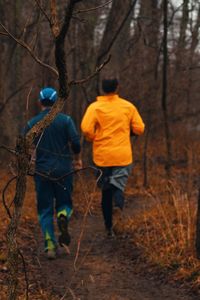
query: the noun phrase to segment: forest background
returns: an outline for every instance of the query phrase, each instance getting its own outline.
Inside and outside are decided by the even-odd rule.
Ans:
[[[200,109],[199,92],[200,60],[199,43],[200,11],[200,1],[190,0],[177,1],[141,0],[106,1],[96,0],[89,0],[78,3],[73,13],[65,44],[68,74],[71,81],[86,78],[111,54],[111,59],[97,76],[79,85],[73,86],[63,111],[70,114],[79,129],[81,119],[86,108],[101,91],[101,79],[117,77],[120,83],[119,94],[135,104],[142,116],[146,125],[146,134],[138,140],[133,140],[135,168],[131,185],[139,193],[143,192],[156,199],[163,195],[163,199],[174,203],[175,213],[170,208],[167,217],[180,221],[178,232],[179,248],[184,254],[186,249],[193,258],[194,250],[197,193],[199,176],[199,159],[200,149],[199,142],[200,128],[199,121]],[[41,88],[45,86],[53,86],[59,88],[57,77],[44,63],[55,68],[54,41],[48,22],[49,1],[12,1],[0,0],[0,133],[0,145],[15,149],[16,139],[27,120],[39,112],[38,95]],[[12,169],[11,155],[3,149],[0,153],[2,169],[8,166]],[[171,236],[171,221],[167,220],[162,230],[168,232],[166,247],[174,240],[174,232]],[[86,165],[91,163],[89,147],[84,140],[83,159]],[[61,0],[57,3],[59,20],[63,22],[65,2]],[[154,243],[155,228],[145,223],[149,228],[148,235]],[[135,229],[137,225],[130,222],[127,226]],[[189,208],[185,212],[180,210],[185,207]],[[171,263],[168,256],[165,264]],[[199,279],[199,273],[195,275],[195,280]],[[141,245],[150,252],[147,245]],[[176,252],[175,247],[173,251],[173,259]],[[159,206],[159,215],[163,208]]]

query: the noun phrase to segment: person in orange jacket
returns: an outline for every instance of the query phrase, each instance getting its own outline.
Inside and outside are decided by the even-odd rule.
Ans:
[[[102,193],[102,197],[101,201],[102,209],[105,225],[108,235],[113,235],[113,230],[116,234],[120,222],[124,205],[124,191],[127,181],[127,180],[132,168],[132,160],[131,135],[141,135],[144,131],[145,126],[141,117],[136,107],[128,101],[119,97],[117,93],[118,87],[118,79],[102,80],[102,88],[105,95],[97,97],[96,101],[89,105],[83,117],[81,124],[81,129],[87,140],[93,142],[93,160],[96,166],[100,168],[102,173],[99,183]],[[114,202],[114,209],[113,206],[113,200]]]

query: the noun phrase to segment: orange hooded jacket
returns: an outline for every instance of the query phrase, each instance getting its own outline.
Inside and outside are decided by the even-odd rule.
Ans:
[[[142,119],[135,106],[131,103],[121,98],[116,94],[109,94],[97,97],[97,101],[93,103],[88,107],[82,120],[81,127],[82,131],[86,138],[88,140],[93,142],[93,159],[95,164],[100,167],[113,166],[125,166],[132,163],[132,153],[130,137],[130,133],[131,131],[137,135],[141,135],[144,131],[144,124]]]

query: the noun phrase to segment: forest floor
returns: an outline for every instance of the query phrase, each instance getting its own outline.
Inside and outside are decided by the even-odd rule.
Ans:
[[[43,250],[43,242],[35,211],[35,196],[32,183],[30,183],[30,187],[27,192],[22,221],[20,226],[18,243],[26,261],[29,283],[29,299],[34,300],[46,299],[51,300],[63,299],[98,300],[193,300],[200,299],[181,285],[169,279],[169,276],[160,270],[147,264],[140,251],[135,245],[133,236],[128,234],[124,236],[112,238],[108,238],[105,234],[102,218],[100,211],[100,202],[84,219],[84,213],[76,209],[70,223],[70,230],[72,237],[72,241],[70,247],[70,254],[67,254],[63,248],[60,248],[58,256],[56,260],[48,261]],[[0,266],[0,299],[7,299],[6,295],[7,273],[6,260],[3,258],[6,251],[5,238],[7,219],[2,207],[0,210],[2,216],[1,221],[1,227],[0,231],[3,236],[0,242],[1,249]],[[146,198],[141,198],[129,193],[127,199],[125,211],[126,215],[133,218],[137,215],[140,208],[146,202]],[[20,270],[20,299],[25,299],[25,283],[23,269],[21,265]]]

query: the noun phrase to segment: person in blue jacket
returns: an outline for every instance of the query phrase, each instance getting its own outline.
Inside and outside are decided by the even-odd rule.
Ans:
[[[54,207],[55,207],[57,219],[58,227],[60,231],[60,235],[58,240],[60,245],[69,245],[70,241],[70,235],[68,229],[68,223],[73,211],[72,199],[73,177],[72,175],[64,176],[68,173],[73,170],[73,157],[76,168],[81,168],[82,164],[80,157],[81,146],[80,145],[80,139],[73,121],[71,117],[62,113],[59,113],[48,127],[34,141],[36,152],[35,169],[35,173],[34,177],[37,197],[37,207],[39,219],[45,242],[45,250],[49,259],[54,259],[56,256],[57,243],[54,232]],[[57,99],[57,94],[56,90],[50,87],[48,87],[41,90],[39,97],[42,109],[42,111],[27,123],[26,132],[28,131],[48,113]]]

